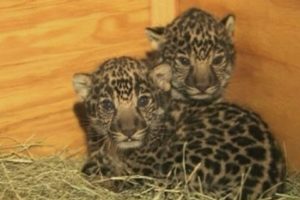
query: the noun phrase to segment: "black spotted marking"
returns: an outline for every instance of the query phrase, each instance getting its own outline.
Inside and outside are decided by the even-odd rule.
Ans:
[[[159,171],[160,169],[160,164],[156,163],[153,165],[153,169],[156,171]]]
[[[245,116],[242,116],[238,118],[237,121],[238,123],[242,124],[247,123],[248,120],[247,119]]]
[[[199,123],[199,119],[190,114],[191,115],[185,116],[184,115],[181,117],[186,118],[184,120],[184,124],[188,124],[186,125],[193,124],[198,124]],[[190,128],[192,128],[191,126]]]
[[[100,91],[100,87],[96,85],[93,90],[94,93],[98,94]]]
[[[210,113],[209,118],[214,119],[219,119],[219,116],[220,112],[216,112],[211,114]]]
[[[263,185],[263,189],[262,187],[263,191],[267,191],[271,186],[271,183],[268,181],[264,181]]]
[[[194,167],[187,163],[186,162],[185,167],[186,173],[190,174],[191,173],[193,172],[194,168]]]
[[[85,105],[87,114],[91,116],[96,117],[96,108],[95,110],[96,104],[91,102],[86,102],[86,104]]]
[[[226,173],[234,175],[238,173],[240,170],[240,169],[239,165],[238,165],[234,163],[226,163],[225,168]]]
[[[93,93],[95,94],[92,94],[91,98],[93,99],[97,99],[98,97],[97,98],[97,93]]]
[[[173,117],[169,115],[166,117],[166,121],[168,121],[168,123],[169,123],[173,126],[175,126],[175,122],[176,124],[177,122],[174,117]]]
[[[230,143],[226,143],[226,144],[221,145],[221,149],[227,150],[232,153],[237,153],[239,150],[240,149],[234,146],[234,145]]]
[[[221,171],[221,165],[217,162],[207,158],[207,159],[204,160],[204,164],[206,168],[210,169],[214,172],[212,173],[216,175],[219,174]]]
[[[197,173],[198,178],[199,177],[201,181],[203,181],[204,175],[203,171],[202,170],[198,170]]]
[[[205,157],[213,153],[213,150],[212,149],[207,147],[208,148],[204,148],[198,149],[194,152],[196,152],[196,154],[200,154]]]
[[[241,146],[248,146],[256,143],[254,140],[244,136],[239,136],[232,139],[232,141],[238,145]]]
[[[185,41],[183,40],[179,40],[178,43],[179,46],[183,46],[185,43]]]
[[[175,162],[178,163],[182,163],[183,161],[183,155],[181,154],[177,155],[175,158]]]
[[[106,176],[111,175],[111,168],[107,166],[101,166],[100,171],[101,171],[101,175]]]
[[[211,185],[214,179],[212,175],[208,173],[207,173],[205,177],[205,180],[204,180],[207,185]]]
[[[199,142],[198,141],[194,141],[190,143],[188,143],[187,148],[190,149],[197,149],[201,146],[199,146]]]
[[[274,183],[276,182],[278,177],[280,176],[276,163],[273,161],[270,163],[270,166],[268,172],[270,178],[273,183]]]
[[[132,171],[136,174],[138,174],[140,170],[140,168],[138,168],[134,167],[133,169],[132,167]]]
[[[167,175],[172,169],[173,165],[173,162],[169,161],[166,162],[162,164],[162,168],[161,169],[163,174]]]
[[[255,187],[258,183],[259,182],[258,179],[249,178],[248,177],[244,183],[245,188],[246,187],[250,187],[251,188]]]
[[[186,41],[190,41],[191,37],[189,33],[185,33],[184,36],[184,40]]]
[[[198,155],[192,155],[188,158],[190,158],[191,162],[195,165],[199,164],[202,160],[202,158]]]
[[[257,160],[265,160],[266,156],[266,151],[263,147],[259,146],[255,146],[257,147],[250,147],[246,149],[247,155]]]
[[[218,184],[222,185],[226,185],[232,181],[230,179],[226,177],[223,177],[218,180]]]
[[[216,111],[217,110],[213,107],[208,107],[205,111],[209,113],[215,113]]]
[[[172,151],[168,151],[167,155],[169,158],[174,157],[174,152]]]
[[[219,127],[222,129],[229,129],[231,126],[230,125],[225,123],[226,124],[223,124]]]
[[[173,43],[177,43],[178,41],[177,37],[173,37],[172,40]]]
[[[201,122],[197,122],[199,123],[195,124],[195,127],[199,129],[205,129],[206,127],[207,126],[203,123]]]
[[[242,190],[241,198],[239,198],[243,200],[246,199],[244,200],[249,199],[249,196],[250,198],[253,193],[254,193],[250,188],[246,188],[246,187],[242,189]]]
[[[215,126],[217,126],[223,123],[222,122],[222,121],[218,119],[211,118],[210,120],[209,118],[209,123]]]
[[[85,174],[89,176],[96,173],[98,169],[97,163],[95,162],[88,162],[86,163],[85,163],[81,171]]]
[[[198,139],[202,138],[206,135],[201,131],[195,131],[192,136],[195,137],[196,135],[197,139]],[[201,142],[199,141],[198,141],[199,143]]]
[[[245,129],[239,124],[238,124],[233,127],[229,129],[228,133],[231,135],[237,135],[245,132]]]
[[[264,167],[262,165],[258,164],[253,164],[251,167],[250,171],[250,175],[254,177],[262,177],[264,174]]]
[[[212,129],[208,129],[208,132],[215,135],[222,136],[224,135],[224,132],[222,130],[215,128],[210,128]]]
[[[226,112],[224,116],[224,119],[227,120],[233,120],[236,116],[233,114],[228,113]]]
[[[171,150],[175,152],[179,152],[183,150],[183,148],[184,144],[182,143],[177,143],[171,146]],[[174,141],[178,141],[178,138],[177,137],[173,137]]]
[[[250,159],[243,155],[239,155],[241,154],[237,155],[236,155],[234,159],[235,160],[240,164],[243,165],[249,164],[251,161]]]
[[[155,162],[155,159],[151,157],[148,157],[145,161],[144,163],[148,165],[149,165]]]
[[[239,108],[232,107],[232,109],[226,111],[228,112],[225,113],[235,115],[240,115],[241,113]]]
[[[142,171],[143,175],[145,176],[149,176],[153,175],[153,171],[151,169],[147,168],[143,168]]]
[[[250,125],[252,126],[249,126],[249,131],[250,135],[251,135],[256,139],[259,141],[262,141],[260,142],[264,141],[265,137],[264,139],[264,132],[262,132],[262,130],[258,127],[254,125]]]
[[[214,157],[218,160],[224,160],[225,161],[229,159],[229,155],[224,151],[217,149],[215,154]]]
[[[156,157],[160,159],[162,156],[164,152],[163,149],[160,149],[158,152],[157,150]]]
[[[205,139],[205,143],[209,145],[212,145],[213,146],[218,144],[220,140],[218,140],[220,139],[214,136],[209,136],[209,137]]]
[[[196,127],[192,126],[185,126],[183,129],[184,132],[195,132],[196,131]]]
[[[282,158],[282,154],[280,150],[278,149],[280,148],[272,147],[271,150],[271,156],[274,160],[274,162],[277,162],[281,160]]]

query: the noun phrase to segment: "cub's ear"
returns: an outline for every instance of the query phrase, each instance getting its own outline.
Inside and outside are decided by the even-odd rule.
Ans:
[[[154,49],[158,49],[161,44],[165,42],[165,27],[159,26],[157,27],[147,27],[145,30],[146,34],[148,38],[151,43],[151,44]]]
[[[235,16],[233,14],[229,14],[226,16],[222,18],[224,19],[221,19],[220,23],[223,24],[227,32],[230,37],[233,37],[234,32],[235,20]]]
[[[87,97],[90,90],[92,81],[91,80],[91,75],[82,73],[78,73],[73,76],[73,86],[75,91],[80,98],[81,101],[85,100]]]
[[[160,89],[164,91],[168,91],[171,89],[171,85],[172,73],[170,65],[166,64],[161,64],[157,66],[150,72],[150,77],[156,86]]]

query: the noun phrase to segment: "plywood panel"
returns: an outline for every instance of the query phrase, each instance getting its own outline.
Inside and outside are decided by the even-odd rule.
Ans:
[[[148,1],[132,0],[128,1],[114,0],[109,1],[101,0],[65,0],[19,1],[1,0],[0,5],[0,151],[9,146],[18,142],[22,143],[30,137],[32,142],[40,141],[47,146],[37,151],[42,154],[49,153],[67,147],[82,151],[84,141],[83,136],[72,110],[72,106],[76,99],[72,89],[71,80],[73,73],[81,71],[89,71],[95,68],[103,59],[124,54],[134,56],[144,55],[144,50],[148,48],[148,43],[144,34],[144,27],[150,25]]]
[[[299,80],[300,70],[299,60],[300,38],[300,26],[298,22],[300,18],[300,2],[296,0],[239,1],[205,0],[185,0],[163,1],[132,0],[128,1],[116,0],[107,1],[103,0],[67,0],[20,1],[1,0],[0,5],[0,151],[8,145],[15,144],[17,140],[22,143],[29,138],[33,141],[40,141],[47,146],[37,151],[43,154],[68,147],[78,150],[83,149],[84,143],[83,135],[71,109],[76,98],[71,85],[71,78],[74,72],[91,70],[97,66],[101,60],[118,55],[143,55],[145,50],[150,48],[144,33],[144,26],[164,24],[171,19],[177,8],[181,12],[190,6],[197,6],[215,13],[219,16],[232,12],[236,14],[237,20],[235,39],[238,52],[236,68],[233,78],[227,93],[228,99],[249,107],[262,114],[266,120],[271,126],[276,136],[286,147],[291,167],[300,169],[300,159],[298,159],[300,139],[298,132],[300,125],[298,121],[300,114],[299,98],[300,84]]]
[[[241,0],[237,1],[209,0],[180,0],[180,12],[192,6],[196,6],[214,13],[220,17],[229,12],[234,13],[237,18],[235,40],[237,51],[237,60],[235,72],[227,93],[227,98],[242,105],[247,106],[260,113],[270,125],[275,135],[285,147],[289,162],[292,169],[300,169],[300,133],[300,125],[299,121],[300,115],[300,106],[299,102],[300,96],[300,59],[299,55],[300,51],[300,1],[296,0],[276,0],[254,1]]]
[[[172,20],[173,20],[176,15],[178,11],[179,1],[177,0],[151,0],[150,9],[151,25],[154,26],[165,25],[171,21]]]

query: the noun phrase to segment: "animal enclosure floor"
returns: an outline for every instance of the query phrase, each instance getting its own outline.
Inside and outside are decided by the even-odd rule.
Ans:
[[[34,158],[31,156],[21,156],[14,153],[6,154],[0,152],[0,199],[7,200],[29,200],[33,199],[40,200],[55,200],[59,199],[86,200],[90,199],[93,200],[97,199],[102,200],[117,200],[121,199],[128,200],[151,200],[158,200],[163,199],[159,188],[151,187],[145,187],[127,191],[120,193],[115,193],[103,188],[91,181],[89,181],[80,173],[80,169],[84,160],[83,158],[67,158],[60,155],[56,155],[45,157]],[[293,176],[288,184],[289,192],[286,196],[279,199],[300,199],[300,176]],[[176,197],[171,199],[180,200],[182,199],[180,194],[175,194]]]

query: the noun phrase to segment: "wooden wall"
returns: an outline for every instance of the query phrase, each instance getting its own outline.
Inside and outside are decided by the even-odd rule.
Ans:
[[[298,121],[300,114],[299,98],[300,84],[300,66],[298,57],[300,46],[300,0],[233,1],[213,0],[112,0],[108,1],[102,0],[54,0],[32,1],[18,0],[14,1],[4,0],[0,2],[0,151],[18,143],[41,141],[45,146],[36,150],[37,154],[49,154],[67,147],[75,151],[84,151],[84,138],[72,110],[73,105],[76,100],[71,83],[72,75],[76,72],[93,70],[103,59],[120,55],[142,56],[145,50],[150,48],[144,33],[144,26],[163,24],[169,21],[178,13],[192,6],[196,6],[214,13],[220,17],[229,12],[233,12],[237,18],[235,37],[237,52],[237,58],[236,69],[227,94],[228,99],[249,107],[260,113],[271,126],[274,133],[285,147],[291,167],[300,169],[299,149],[300,139],[300,125]]]
[[[103,59],[124,54],[129,55],[142,55],[148,47],[148,43],[144,35],[144,27],[150,25],[149,10],[149,2],[137,0],[124,1],[118,0],[97,0],[80,0],[76,1],[68,0],[18,1],[2,0],[0,4],[0,145],[0,149],[30,139],[31,142],[41,141],[47,146],[38,149],[38,153],[45,154],[68,147],[77,150],[82,150],[84,141],[82,133],[72,111],[73,104],[76,100],[71,83],[72,76],[75,72],[90,71],[95,68]]]

